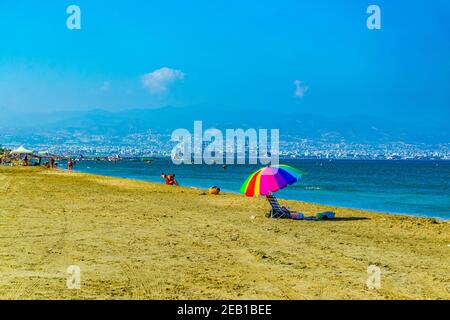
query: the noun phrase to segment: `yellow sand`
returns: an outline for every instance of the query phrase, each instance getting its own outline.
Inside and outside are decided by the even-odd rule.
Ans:
[[[450,251],[450,227],[448,222],[324,206],[300,202],[288,201],[289,206],[309,214],[324,210],[335,210],[339,219],[325,222],[272,220],[263,217],[269,206],[264,198],[248,198],[235,194],[209,195],[203,190],[168,186],[137,181],[33,168],[0,168],[0,298],[7,299],[374,299],[449,299]],[[70,264],[81,267],[81,290],[67,289],[67,268]],[[377,265],[381,270],[381,288],[369,290],[366,285],[368,265]]]

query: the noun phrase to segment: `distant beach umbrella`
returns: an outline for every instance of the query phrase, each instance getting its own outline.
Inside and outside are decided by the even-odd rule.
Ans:
[[[33,153],[33,151],[27,149],[22,146],[20,146],[20,147],[12,151],[11,150],[11,154],[16,154],[20,155],[22,154],[29,155]]]
[[[298,181],[304,173],[301,171],[291,166],[280,164],[281,165],[267,166],[255,172],[249,176],[241,187],[240,192],[249,197],[258,196],[260,195],[265,196],[278,191]]]

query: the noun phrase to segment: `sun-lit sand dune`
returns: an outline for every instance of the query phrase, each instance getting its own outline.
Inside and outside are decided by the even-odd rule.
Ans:
[[[168,186],[138,181],[34,168],[12,168],[0,167],[0,298],[7,299],[302,299],[450,299],[450,227],[448,222],[435,220],[377,213],[288,201],[288,205],[309,215],[322,210],[335,210],[337,219],[333,221],[311,221],[271,220],[263,217],[269,206],[265,198],[248,198],[236,194],[207,195],[204,190]],[[366,285],[368,265],[377,265],[381,270],[381,288],[369,290]],[[81,289],[67,289],[67,268],[72,265],[81,267]]]

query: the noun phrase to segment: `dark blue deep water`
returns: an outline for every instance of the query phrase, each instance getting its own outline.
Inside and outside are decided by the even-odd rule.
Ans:
[[[304,160],[285,160],[279,162],[291,165],[307,173],[298,183],[277,193],[279,197],[317,203],[395,213],[450,219],[450,162],[438,161],[386,161]],[[204,188],[217,185],[224,191],[237,192],[247,176],[259,168],[259,166],[241,165],[229,165],[225,171],[221,165],[183,165],[179,166],[173,165],[170,159],[160,158],[150,164],[137,161],[120,161],[116,163],[97,161],[85,161],[77,162],[74,169],[79,171],[104,175],[158,182],[164,182],[160,177],[161,173],[175,173],[180,185]]]

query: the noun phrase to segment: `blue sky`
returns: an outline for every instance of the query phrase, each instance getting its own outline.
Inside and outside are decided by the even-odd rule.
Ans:
[[[331,115],[375,115],[398,121],[448,121],[450,113],[450,2],[446,0],[424,1],[355,1],[299,1],[240,1],[230,0],[160,1],[66,0],[20,1],[0,0],[0,109],[4,112],[86,110],[96,108],[115,110],[134,108],[150,108],[168,105],[183,106],[210,104],[266,110],[280,110]],[[366,26],[366,9],[371,3],[381,7],[382,30],[368,30]],[[68,30],[66,26],[66,7],[76,3],[81,9],[82,30]],[[300,81],[300,91],[296,91],[295,80]]]

